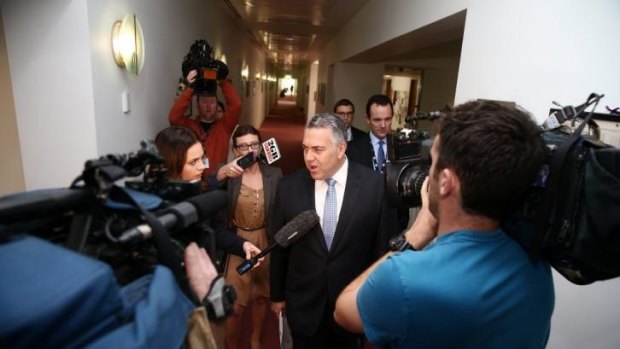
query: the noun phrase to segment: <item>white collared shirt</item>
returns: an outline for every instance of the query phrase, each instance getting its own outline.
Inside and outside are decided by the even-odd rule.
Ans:
[[[345,160],[342,166],[332,177],[336,182],[335,186],[337,202],[337,216],[338,218],[341,211],[348,173],[348,160],[345,156]],[[327,180],[315,180],[315,209],[320,219],[321,227],[323,227],[323,218],[325,201],[328,188]]]

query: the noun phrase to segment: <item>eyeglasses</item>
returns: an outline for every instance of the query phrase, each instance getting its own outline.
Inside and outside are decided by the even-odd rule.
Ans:
[[[203,157],[195,159],[186,163],[186,164],[191,166],[195,168],[198,167],[199,164],[202,164],[205,168],[207,165],[207,158],[208,157],[204,156]]]
[[[235,146],[238,150],[240,150],[244,151],[249,149],[250,148],[254,150],[259,149],[260,147],[260,143],[256,142],[257,143],[245,144],[239,144]]]

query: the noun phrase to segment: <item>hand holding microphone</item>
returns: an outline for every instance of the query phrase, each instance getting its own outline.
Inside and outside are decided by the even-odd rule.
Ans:
[[[239,275],[242,275],[251,269],[266,255],[278,245],[285,248],[304,236],[315,226],[319,223],[319,218],[317,214],[314,210],[308,210],[299,214],[280,229],[274,236],[275,243],[271,245],[257,255],[241,263],[236,269]]]
[[[268,164],[271,164],[281,158],[281,154],[275,138],[271,138],[261,144],[261,149],[260,153],[256,154],[255,151],[251,151],[247,154],[233,160],[229,163],[221,167],[216,174],[216,178],[218,182],[221,182],[228,179],[232,179],[240,177],[243,174],[244,170],[255,162],[260,158]]]

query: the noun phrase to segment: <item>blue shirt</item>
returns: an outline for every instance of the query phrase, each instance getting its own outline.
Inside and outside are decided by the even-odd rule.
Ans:
[[[406,251],[391,256],[376,269],[362,286],[357,297],[357,305],[366,335],[371,343],[384,348],[544,348],[547,343],[554,304],[554,293],[552,277],[548,264],[530,258],[516,242],[499,230],[494,232],[459,231],[440,236],[430,245],[422,251]]]

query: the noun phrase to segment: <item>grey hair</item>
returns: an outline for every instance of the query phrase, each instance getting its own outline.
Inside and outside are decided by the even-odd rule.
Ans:
[[[346,142],[346,137],[347,125],[340,117],[333,113],[329,112],[325,112],[316,115],[310,119],[305,127],[306,129],[317,128],[326,128],[330,129],[334,143],[337,145],[341,142]]]

